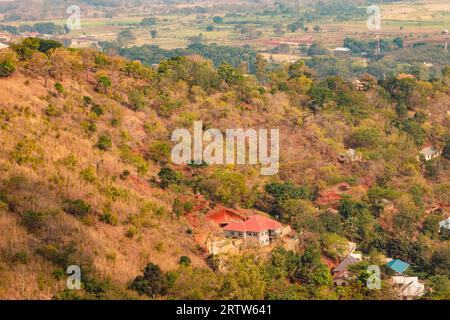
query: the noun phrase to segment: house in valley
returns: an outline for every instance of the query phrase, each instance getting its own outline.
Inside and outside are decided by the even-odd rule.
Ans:
[[[446,219],[439,222],[439,230],[441,233],[444,229],[445,230],[449,231],[450,229],[450,217]]]
[[[348,285],[351,280],[353,280],[353,277],[351,273],[348,269],[351,265],[358,263],[362,261],[362,254],[351,253],[345,257],[332,271],[333,280],[333,284],[337,286],[344,286]]]
[[[402,300],[410,300],[415,299],[425,294],[425,287],[423,283],[419,281],[418,277],[393,276],[392,281],[394,289]]]
[[[442,151],[439,150],[433,146],[428,146],[424,148],[419,152],[419,157],[422,156],[423,156],[426,161],[432,160],[433,159],[441,155]]]
[[[285,234],[290,232],[290,228],[283,228],[282,224],[272,219],[259,215],[253,215],[244,221],[238,222],[229,222],[223,229],[226,237],[231,238],[241,238],[247,243],[253,243],[262,246],[266,246],[276,239],[283,236]]]

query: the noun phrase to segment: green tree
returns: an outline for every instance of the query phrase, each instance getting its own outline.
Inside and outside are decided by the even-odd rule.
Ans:
[[[162,271],[158,265],[152,263],[148,263],[144,270],[143,275],[136,277],[132,282],[129,287],[129,288],[138,292],[139,294],[148,296],[154,298],[157,296],[162,296],[166,294],[168,288],[167,283],[167,279]]]
[[[178,184],[181,180],[181,175],[179,172],[175,171],[169,167],[164,167],[159,171],[158,175],[160,179],[162,188],[167,188],[171,184]]]
[[[0,77],[7,77],[14,73],[16,69],[16,59],[15,55],[12,51],[6,50],[2,50],[4,51],[0,51]]]

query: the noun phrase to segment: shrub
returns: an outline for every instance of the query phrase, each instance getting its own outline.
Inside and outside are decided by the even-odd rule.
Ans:
[[[139,174],[143,175],[147,173],[149,166],[147,162],[139,153],[135,153],[126,145],[122,145],[120,148],[120,155],[122,159],[123,160],[128,163],[134,166],[138,172]],[[129,171],[128,173],[127,177],[129,175]]]
[[[0,77],[7,77],[11,75],[16,69],[16,59],[14,54],[10,52],[6,51],[5,53],[0,53]]]
[[[81,124],[82,127],[88,135],[89,134],[97,131],[97,127],[96,123],[92,120],[84,120],[86,121],[82,121]]]
[[[48,107],[44,109],[44,112],[46,116],[51,117],[59,117],[61,115],[61,111],[53,105],[51,103]]]
[[[91,97],[87,96],[84,96],[83,98],[83,102],[86,106],[90,104],[92,104],[92,102],[93,102]]]
[[[131,238],[132,238],[139,233],[139,231],[137,227],[135,226],[131,226],[127,231],[125,235],[126,237]]]
[[[95,89],[98,92],[102,93],[106,93],[107,89],[112,86],[111,80],[106,76],[101,76],[97,79],[97,83]]]
[[[191,265],[191,261],[189,257],[187,256],[181,256],[179,260],[179,264],[182,266],[187,266]]]
[[[70,169],[74,169],[76,167],[77,163],[77,158],[72,154],[71,154],[67,156],[59,160],[58,159],[58,164],[61,164]]]
[[[30,260],[30,258],[27,252],[23,251],[20,251],[16,253],[12,256],[12,262],[16,264],[27,264]]]
[[[141,92],[137,90],[133,90],[128,96],[129,101],[130,105],[130,108],[134,111],[142,110],[144,107],[144,96]]]
[[[169,143],[165,141],[156,141],[150,145],[149,150],[152,160],[156,161],[157,162],[167,162],[168,159],[170,155],[171,149],[171,147]]]
[[[54,86],[56,90],[60,93],[64,93],[64,88],[62,84],[60,82],[56,82]]]
[[[171,184],[176,184],[180,182],[181,178],[181,174],[178,172],[173,170],[169,167],[163,167],[158,174],[159,177],[161,181],[161,186],[162,188],[166,188]]]
[[[95,104],[91,107],[91,111],[98,116],[100,116],[104,114],[104,110],[103,109],[100,105],[96,104]]]
[[[26,210],[22,215],[21,220],[21,224],[30,232],[35,233],[33,232],[38,232],[45,224],[43,219],[45,215],[41,212],[34,211],[30,210]]]
[[[110,225],[114,226],[118,225],[118,217],[115,215],[109,212],[104,212],[100,217],[100,221]]]
[[[63,210],[67,213],[77,217],[84,217],[91,213],[92,209],[91,205],[90,205],[83,200],[79,199],[75,200],[66,200],[64,204],[63,205]]]
[[[358,128],[350,137],[348,142],[351,146],[355,148],[362,147],[370,148],[379,145],[382,141],[381,132],[376,128]]]
[[[80,175],[82,179],[86,181],[91,183],[95,181],[96,180],[95,169],[92,167],[88,167],[80,172]]]
[[[95,147],[103,151],[109,150],[112,146],[112,142],[111,138],[107,135],[105,134],[101,134],[103,135],[100,135],[96,144]]]
[[[130,175],[130,171],[126,169],[124,170],[123,170],[119,177],[120,177],[120,179],[124,180],[128,178]]]
[[[120,199],[125,200],[128,198],[128,191],[125,189],[121,188],[117,188],[113,186],[112,186],[105,188],[105,195],[109,197],[111,200],[115,201]]]
[[[36,141],[26,138],[19,142],[15,147],[11,154],[11,158],[16,161],[20,165],[27,165],[36,166],[42,164],[44,160],[43,151],[40,147],[37,146]]]

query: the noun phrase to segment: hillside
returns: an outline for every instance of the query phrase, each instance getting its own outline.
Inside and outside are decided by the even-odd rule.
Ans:
[[[413,274],[420,274],[435,291],[433,298],[448,297],[448,261],[449,239],[435,226],[448,215],[450,187],[450,118],[450,70],[443,67],[441,77],[428,81],[412,76],[397,76],[380,82],[365,74],[361,79],[365,86],[361,91],[339,77],[318,78],[313,70],[298,62],[272,71],[257,58],[256,77],[225,63],[216,68],[201,56],[177,57],[163,62],[153,68],[118,57],[87,49],[66,49],[51,41],[27,39],[11,48],[0,52],[0,231],[0,298],[14,299],[87,298],[201,298],[281,299],[350,298],[387,299],[393,296],[389,290],[374,293],[357,286],[345,293],[332,287],[330,271],[322,260],[337,260],[329,242],[351,241],[374,262],[381,256],[405,259],[413,265]],[[260,210],[293,227],[302,241],[296,253],[275,250],[268,260],[253,249],[224,259],[227,266],[220,271],[215,268],[196,239],[197,231],[189,214],[203,215],[194,209],[198,192],[209,201],[209,209],[219,204],[229,207]],[[203,127],[224,131],[229,128],[280,128],[280,171],[276,176],[261,176],[257,165],[226,165],[176,166],[171,163],[171,133],[178,128],[192,130],[194,121],[203,121]],[[158,265],[171,281],[166,290],[145,296],[127,288],[149,262]],[[66,268],[74,263],[83,269],[83,290],[76,292],[65,290]],[[430,161],[418,158],[420,149],[430,144],[443,151],[441,156]],[[355,162],[338,161],[338,157],[352,147],[361,157]],[[277,260],[298,259],[298,264],[278,266]],[[341,183],[348,185],[349,191],[342,194],[335,186]],[[336,192],[337,202],[330,202]]]

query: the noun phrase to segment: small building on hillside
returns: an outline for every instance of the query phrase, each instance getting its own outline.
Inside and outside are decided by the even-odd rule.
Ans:
[[[252,242],[260,246],[265,246],[269,245],[272,241],[282,236],[283,234],[283,226],[278,222],[272,219],[265,217],[261,215],[253,215],[246,220],[241,222],[231,222],[223,228],[226,237],[231,238],[242,238],[246,242]]]
[[[402,274],[404,272],[409,268],[410,264],[399,259],[393,259],[386,264],[387,266],[398,274]]]
[[[402,300],[412,300],[424,295],[425,291],[425,285],[419,281],[418,277],[393,276],[392,281],[394,289]]]
[[[446,219],[439,222],[439,227],[440,231],[443,229],[450,230],[450,217]]]
[[[352,54],[351,53],[351,49],[344,47],[338,47],[334,49],[333,48],[333,53],[336,55],[343,56]]]
[[[362,258],[362,255],[360,254],[351,253],[344,258],[332,271],[333,280],[333,284],[337,286],[344,286],[348,285],[351,280],[353,280],[353,278],[351,274],[348,269],[351,265],[361,262]]]
[[[426,161],[428,161],[437,157],[441,155],[442,153],[443,152],[439,150],[433,146],[427,146],[420,151],[420,155],[422,155]]]

